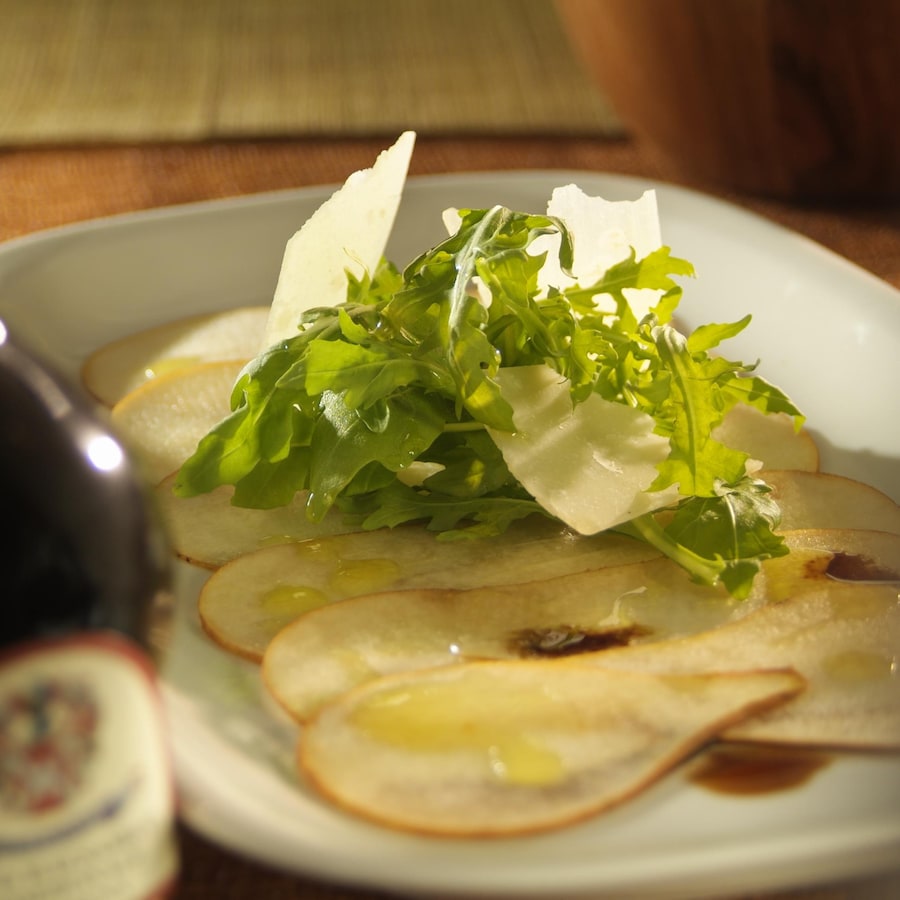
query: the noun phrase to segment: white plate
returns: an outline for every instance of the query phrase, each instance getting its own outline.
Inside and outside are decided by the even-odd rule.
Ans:
[[[701,897],[887,871],[900,860],[900,757],[851,755],[837,757],[802,788],[744,798],[714,794],[691,786],[678,771],[638,799],[605,816],[552,835],[497,841],[436,840],[395,833],[346,817],[297,785],[292,766],[293,730],[270,709],[263,709],[256,670],[211,647],[198,628],[193,610],[198,574],[179,569],[183,582],[175,645],[164,672],[173,727],[174,755],[187,821],[226,847],[288,870],[413,896],[536,897]],[[726,348],[732,358],[763,359],[760,372],[789,391],[806,413],[823,451],[823,468],[868,480],[900,501],[900,293],[808,240],[738,209],[687,190],[620,177],[576,172],[533,172],[436,177],[410,181],[389,254],[401,264],[443,234],[439,213],[447,206],[503,205],[540,212],[553,186],[573,181],[610,199],[634,198],[647,187],[657,187],[665,242],[696,265],[699,278],[687,284],[681,318],[690,324],[754,316],[751,328]],[[81,224],[20,239],[0,247],[0,313],[16,331],[74,375],[87,351],[117,336],[192,312],[270,301],[285,240],[332,191],[318,188],[179,207]]]

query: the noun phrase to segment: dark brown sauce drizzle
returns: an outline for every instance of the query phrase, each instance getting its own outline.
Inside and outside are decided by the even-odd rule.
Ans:
[[[829,577],[843,581],[888,582],[900,581],[900,570],[887,567],[880,564],[871,558],[860,555],[841,552],[835,552],[826,568],[826,573]]]
[[[632,625],[594,631],[588,631],[561,625],[550,628],[526,629],[515,632],[511,637],[508,644],[511,653],[524,658],[562,657],[605,650],[629,645],[635,638],[645,637],[652,633],[650,629],[639,625]]]
[[[821,751],[801,748],[731,744],[719,744],[709,748],[687,777],[695,785],[717,793],[748,796],[783,791],[799,787],[811,780],[813,776],[831,762],[831,756]]]

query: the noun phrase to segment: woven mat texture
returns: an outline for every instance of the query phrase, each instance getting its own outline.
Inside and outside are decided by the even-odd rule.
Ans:
[[[620,128],[614,114],[572,57],[551,0],[141,0],[0,0],[0,143],[8,145],[101,141],[178,140],[298,135],[366,135],[414,128],[423,133],[616,134]]]

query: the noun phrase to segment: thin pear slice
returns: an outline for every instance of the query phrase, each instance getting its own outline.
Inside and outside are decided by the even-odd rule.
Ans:
[[[781,529],[818,528],[864,529],[900,534],[900,507],[890,497],[867,484],[839,475],[808,471],[785,471],[767,470],[760,475],[772,489],[772,495],[782,510]]]
[[[769,602],[777,602],[818,588],[835,580],[858,582],[877,581],[900,582],[900,535],[894,533],[856,529],[813,529],[787,531],[782,535],[791,552],[786,556],[768,560],[764,563],[760,583],[754,587],[763,593]]]
[[[639,673],[611,673],[567,662],[480,662],[376,680],[326,706],[304,731],[297,748],[300,770],[319,791],[342,807],[384,825],[419,833],[465,836],[497,836],[537,832],[562,827],[615,806],[648,787],[723,729],[792,698],[803,689],[802,679],[789,671],[710,676],[650,676]]]
[[[590,657],[601,668],[664,673],[689,673],[791,666],[807,680],[808,688],[804,695],[781,710],[726,730],[725,737],[734,740],[871,749],[900,749],[900,667],[897,654],[900,647],[900,602],[897,584],[851,584],[834,581],[817,590],[762,607],[742,619],[703,634],[661,642],[649,647],[635,647],[594,654]]]
[[[500,659],[571,655],[597,647],[644,640],[713,627],[746,608],[720,591],[692,583],[680,568],[665,558],[647,562],[611,567],[533,582],[464,590],[444,589],[389,591],[357,597],[310,611],[282,629],[270,643],[263,657],[262,679],[277,702],[294,718],[303,722],[322,703],[367,680],[390,673],[458,663],[462,659]]]
[[[465,590],[400,590],[362,596],[310,611],[282,629],[270,642],[263,658],[262,672],[265,685],[279,704],[299,722],[308,719],[318,705],[364,681],[389,673],[458,663],[460,659],[570,656],[622,645],[647,645],[673,637],[701,633],[747,615],[764,603],[819,590],[830,581],[828,566],[839,552],[849,559],[864,554],[869,566],[888,567],[898,559],[900,536],[876,533],[806,531],[785,535],[792,554],[766,563],[749,599],[735,602],[723,591],[692,583],[682,569],[665,558],[538,581]]]
[[[127,394],[149,380],[164,374],[207,362],[252,358],[258,352],[268,313],[267,306],[235,308],[214,313],[192,316],[141,331],[104,345],[88,356],[82,368],[82,381],[89,392],[107,406],[112,407]]]
[[[261,661],[265,648],[278,631],[309,609],[363,594],[390,589],[421,588],[465,588],[550,578],[574,572],[659,557],[659,553],[647,544],[614,534],[580,537],[543,517],[533,517],[515,524],[501,537],[458,541],[438,541],[434,533],[417,526],[321,537],[302,542],[272,546],[236,558],[213,574],[199,596],[199,614],[205,629],[220,645],[246,658]]]
[[[762,462],[765,469],[817,471],[819,466],[819,451],[814,439],[806,429],[796,430],[793,418],[784,413],[766,414],[750,406],[738,405],[729,410],[723,421],[713,432],[713,437],[725,445],[747,452],[754,459]]]
[[[123,439],[133,450],[146,478],[155,484],[178,468],[192,454],[201,438],[230,413],[230,395],[238,374],[245,363],[233,360],[207,363],[168,373],[145,383],[127,395],[112,408],[111,417],[114,425]]]
[[[202,568],[215,569],[229,561],[263,548],[351,531],[357,527],[335,511],[330,511],[320,522],[312,522],[305,513],[306,492],[298,492],[290,504],[270,509],[245,508],[232,505],[233,487],[229,485],[219,487],[209,492],[186,498],[174,494],[174,485],[178,472],[173,472],[155,487],[156,505],[167,528],[169,540],[176,556]]]

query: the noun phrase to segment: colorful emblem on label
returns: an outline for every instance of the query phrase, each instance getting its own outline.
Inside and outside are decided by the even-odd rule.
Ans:
[[[62,806],[83,781],[86,768],[95,750],[95,735],[99,716],[97,703],[90,689],[83,683],[43,678],[25,688],[21,688],[0,697],[0,806],[11,812],[38,814]]]

